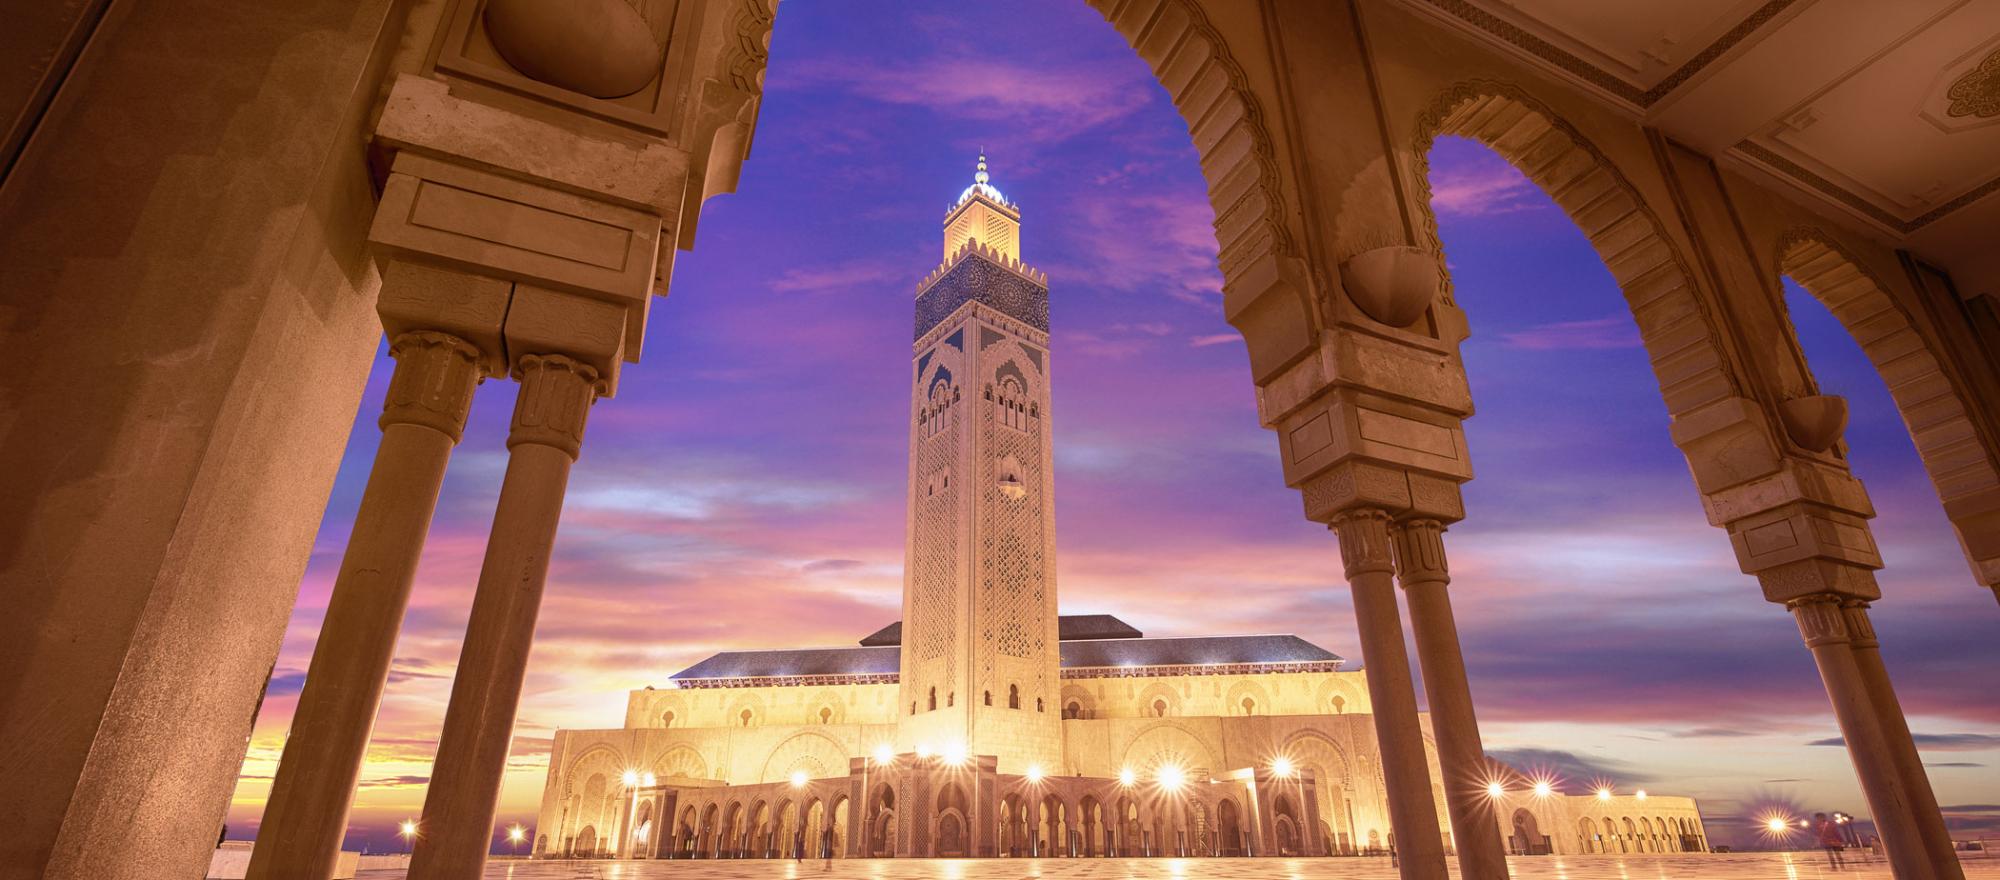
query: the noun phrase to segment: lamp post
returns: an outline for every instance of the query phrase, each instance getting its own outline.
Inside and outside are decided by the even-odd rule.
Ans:
[[[518,848],[525,837],[525,828],[517,822],[511,825],[508,829],[508,838],[510,845],[511,854],[518,859]]]
[[[413,839],[417,834],[418,826],[415,821],[406,819],[400,823],[398,833],[403,838],[406,853],[410,851]]]

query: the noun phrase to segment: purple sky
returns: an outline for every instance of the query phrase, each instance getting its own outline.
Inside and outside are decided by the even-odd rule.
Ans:
[[[694,252],[679,256],[671,297],[654,305],[642,364],[626,367],[619,397],[596,405],[565,510],[503,798],[500,822],[533,820],[554,727],[617,727],[627,690],[654,683],[718,649],[850,643],[899,615],[912,287],[941,257],[940,219],[984,146],[998,187],[1023,206],[1023,257],[1051,276],[1060,588],[1065,613],[1114,612],[1152,635],[1292,631],[1360,662],[1335,543],[1280,480],[1275,437],[1257,425],[1243,344],[1222,318],[1211,210],[1185,126],[1145,66],[1102,19],[1079,2],[786,4],[777,22],[760,126],[737,193],[707,203]],[[1461,636],[1489,750],[1522,764],[1700,798],[1716,841],[1749,840],[1746,815],[1767,803],[1866,813],[1843,749],[1815,743],[1838,735],[1813,666],[1788,616],[1737,570],[1725,533],[1706,525],[1623,296],[1581,234],[1547,198],[1485,147],[1447,138],[1432,153],[1433,189],[1458,301],[1473,323],[1464,354],[1479,412],[1466,426],[1478,476],[1466,489],[1468,517],[1448,535]],[[2000,657],[1992,595],[1975,585],[1886,389],[1850,337],[1807,293],[1791,288],[1787,300],[1822,387],[1851,401],[1850,454],[1880,513],[1873,526],[1888,566],[1876,615],[1886,657],[1955,827],[2000,831],[2000,707],[1990,688]],[[393,848],[393,823],[418,813],[499,482],[513,385],[483,385],[445,485],[357,801],[349,847]],[[379,433],[374,427],[390,365],[383,355],[370,379],[230,814],[232,838],[252,837]]]

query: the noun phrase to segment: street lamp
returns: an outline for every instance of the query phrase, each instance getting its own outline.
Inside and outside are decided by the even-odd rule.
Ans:
[[[1161,787],[1169,791],[1178,791],[1186,784],[1186,777],[1184,771],[1176,765],[1170,764],[1163,764],[1156,770],[1156,780]]]
[[[1118,778],[1121,786],[1129,787],[1135,784],[1136,780],[1136,773],[1129,767],[1124,767],[1119,771]]]
[[[413,840],[418,831],[418,825],[415,821],[406,819],[400,823],[398,833],[404,840],[406,847],[406,852],[412,848]]]
[[[524,840],[526,835],[525,828],[517,822],[508,828],[508,837],[513,856],[518,856],[518,847]]]
[[[1596,791],[1596,796],[1599,801],[1609,801],[1612,797],[1612,790],[1608,787],[1599,787]]]
[[[795,789],[803,788],[808,783],[808,775],[803,769],[795,770],[790,774],[790,780],[791,786]]]
[[[1534,795],[1538,798],[1547,798],[1553,794],[1553,785],[1548,779],[1534,781],[1533,790]]]
[[[1037,784],[1041,782],[1043,777],[1043,771],[1039,764],[1031,764],[1026,770],[1025,778],[1031,784]]]
[[[1279,778],[1290,778],[1295,771],[1294,766],[1289,758],[1283,756],[1279,756],[1272,762],[1272,771],[1273,775]]]
[[[1504,797],[1506,793],[1505,787],[1499,781],[1489,782],[1486,788],[1486,792],[1489,797],[1497,799]]]

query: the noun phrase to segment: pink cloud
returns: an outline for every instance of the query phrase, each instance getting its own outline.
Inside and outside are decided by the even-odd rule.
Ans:
[[[1620,349],[1641,347],[1642,340],[1632,318],[1628,315],[1613,315],[1602,318],[1550,323],[1501,334],[1502,344],[1509,348],[1540,351]]]
[[[1443,170],[1434,170],[1431,177],[1432,207],[1439,215],[1482,216],[1543,209],[1547,207],[1546,199],[1537,187],[1512,166],[1493,155],[1492,161],[1456,166]]]

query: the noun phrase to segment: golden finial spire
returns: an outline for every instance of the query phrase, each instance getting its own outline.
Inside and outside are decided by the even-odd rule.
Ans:
[[[975,182],[978,184],[987,184],[990,178],[987,169],[987,159],[982,146],[979,153],[975,176]]]

